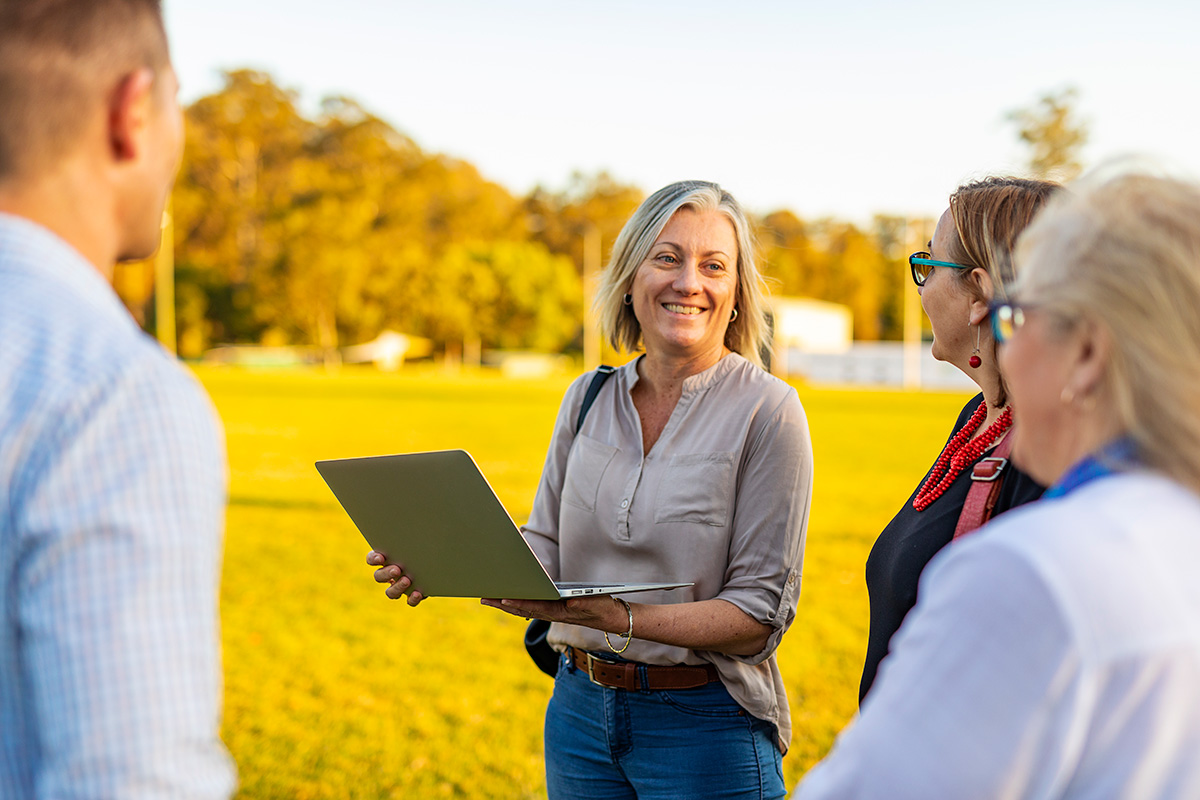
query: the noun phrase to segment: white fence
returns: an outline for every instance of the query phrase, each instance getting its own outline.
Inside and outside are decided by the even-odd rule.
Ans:
[[[789,374],[803,377],[813,383],[892,386],[905,386],[905,359],[904,344],[900,342],[853,343],[848,351],[841,353],[809,353],[793,348],[787,351],[787,370]],[[954,366],[935,360],[930,353],[930,344],[926,342],[921,345],[919,359],[914,360],[919,369],[919,387],[923,389],[950,390],[970,390],[978,388],[969,378]]]

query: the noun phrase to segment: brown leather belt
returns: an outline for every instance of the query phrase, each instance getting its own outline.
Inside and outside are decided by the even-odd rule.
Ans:
[[[629,691],[648,690],[685,689],[696,688],[720,679],[717,670],[712,664],[665,666],[640,664],[635,662],[617,662],[609,661],[572,646],[570,655],[575,667],[583,671],[593,683],[606,687],[624,689]],[[639,672],[644,676],[644,680],[640,679]]]

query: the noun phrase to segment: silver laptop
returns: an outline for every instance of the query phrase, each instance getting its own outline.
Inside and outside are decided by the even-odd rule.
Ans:
[[[402,567],[414,582],[412,587],[426,596],[520,599],[549,599],[681,588],[692,583],[572,583],[552,581],[469,454],[462,450],[443,451],[320,461],[315,466],[371,547]]]

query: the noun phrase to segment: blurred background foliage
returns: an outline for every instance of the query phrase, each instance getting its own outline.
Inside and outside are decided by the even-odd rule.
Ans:
[[[482,348],[578,352],[581,348],[586,279],[601,269],[622,226],[649,189],[623,183],[606,173],[569,175],[561,188],[537,186],[522,196],[484,178],[470,162],[427,150],[349,97],[328,97],[308,116],[300,108],[298,95],[261,71],[239,70],[224,73],[224,87],[187,107],[185,155],[173,194],[176,336],[179,355],[195,359],[217,344],[301,345],[325,350],[370,341],[386,329],[431,339],[437,351],[449,355]],[[847,305],[853,313],[854,340],[902,339],[907,252],[923,247],[934,221],[878,214],[865,224],[829,218],[805,220],[782,208],[753,218],[763,267],[775,295],[804,296]],[[1079,169],[1079,151],[1087,139],[1087,124],[1076,115],[1077,91],[1049,92],[1031,107],[1008,112],[1021,142],[1029,147],[1029,175],[1069,178]],[[135,269],[118,272],[117,289],[140,322],[154,327],[153,276]]]
[[[484,178],[471,163],[427,150],[350,98],[327,98],[313,116],[302,113],[297,95],[260,71],[227,71],[222,90],[193,102],[186,110],[186,149],[173,197],[178,351],[191,359],[217,344],[307,345],[325,349],[367,341],[387,329],[432,339],[439,351],[475,347],[569,352],[579,350],[584,308],[584,274],[601,268],[620,229],[647,192],[604,173],[570,175],[562,188],[536,187],[521,197]],[[804,221],[785,209],[754,218],[762,260],[775,294],[800,295],[846,304],[854,311],[855,339],[900,339],[900,305],[905,283],[902,219],[878,215],[868,227],[831,219]],[[139,320],[152,327],[151,283],[134,277],[118,287]],[[588,240],[598,244],[599,260],[587,261]]]

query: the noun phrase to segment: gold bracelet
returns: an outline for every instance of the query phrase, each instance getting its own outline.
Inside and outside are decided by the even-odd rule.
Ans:
[[[621,649],[615,649],[609,638],[609,633],[605,631],[604,636],[606,643],[611,651],[617,654],[625,652],[632,640],[633,628],[633,616],[630,604],[625,600],[618,597],[613,597],[616,601],[622,604],[627,612],[629,627],[628,631],[625,635],[626,641]]]

